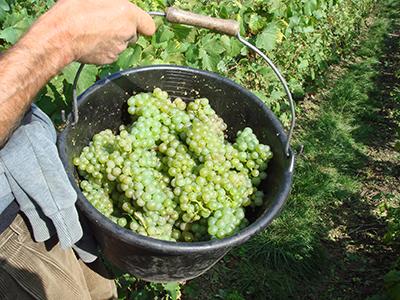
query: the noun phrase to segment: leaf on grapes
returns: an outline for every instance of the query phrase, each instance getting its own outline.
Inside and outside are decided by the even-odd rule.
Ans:
[[[276,22],[272,22],[267,25],[267,26],[263,31],[262,33],[257,36],[256,42],[256,46],[267,51],[270,51],[274,49],[279,38],[279,33],[280,31],[279,27]]]
[[[4,0],[0,0],[0,9],[4,11],[9,11],[10,9],[10,7],[8,3]]]
[[[204,49],[200,49],[199,52],[199,56],[201,57],[202,61],[203,68],[210,71],[215,71],[220,60],[219,56],[211,55],[208,54]]]
[[[96,80],[96,78],[98,71],[97,67],[93,65],[85,65],[80,75],[80,76],[77,88],[78,88],[78,94],[82,93],[82,92],[93,84]],[[76,62],[73,62],[65,68],[62,72],[65,78],[68,83],[73,84],[73,82],[80,64]]]

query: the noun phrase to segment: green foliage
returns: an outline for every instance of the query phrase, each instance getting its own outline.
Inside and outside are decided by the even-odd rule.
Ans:
[[[346,245],[339,240],[349,239],[348,230],[335,232],[337,223],[347,226],[358,225],[357,215],[366,213],[357,209],[366,205],[364,197],[360,195],[367,181],[361,170],[368,169],[372,163],[366,146],[375,135],[386,130],[379,125],[372,125],[380,118],[377,112],[383,106],[380,92],[381,87],[376,80],[379,75],[382,58],[382,53],[385,48],[384,38],[389,29],[388,19],[382,18],[373,25],[368,37],[354,54],[358,57],[345,69],[335,68],[336,74],[330,74],[329,78],[336,81],[335,85],[329,84],[329,80],[323,82],[324,96],[318,96],[318,103],[312,103],[311,99],[306,100],[305,106],[307,117],[302,119],[300,124],[301,128],[295,137],[305,148],[304,154],[297,157],[295,178],[292,194],[280,216],[263,232],[259,234],[242,246],[237,248],[209,273],[206,279],[199,278],[189,283],[189,288],[218,279],[209,286],[238,290],[249,299],[361,299],[358,293],[362,287],[355,286],[347,288],[342,273],[335,271],[335,264],[342,266],[342,257],[335,252],[326,254],[325,245],[336,244],[335,250]],[[398,295],[398,271],[386,276],[385,285],[393,295]],[[371,272],[366,265],[366,271],[356,270],[364,274],[361,278],[366,281],[371,278]],[[199,299],[214,299],[212,293],[203,294]],[[393,215],[393,221],[400,220],[400,213]],[[387,195],[383,195],[387,201],[396,203]],[[393,213],[400,211],[393,207]],[[337,290],[328,290],[329,286]],[[370,250],[366,256],[372,255]]]
[[[367,300],[399,300],[400,298],[400,260],[398,260],[394,266],[393,269],[388,272],[384,277],[384,291],[381,293],[368,298]]]
[[[118,289],[118,299],[121,300],[177,300],[181,299],[181,285],[177,282],[170,282],[165,284],[157,283],[148,283],[132,276],[127,274],[123,275],[120,275],[116,281]]]
[[[295,95],[302,96],[307,82],[314,79],[326,67],[330,60],[340,55],[357,31],[360,24],[375,0],[354,1],[350,0],[275,0],[271,1],[257,0],[184,1],[178,0],[141,0],[134,2],[145,10],[162,10],[171,5],[211,16],[235,19],[240,22],[242,34],[266,52],[278,64]],[[284,124],[289,123],[288,104],[283,104],[284,94],[272,71],[258,58],[251,54],[234,38],[185,26],[167,24],[161,19],[157,17],[158,31],[152,38],[140,37],[136,45],[131,47],[122,54],[116,63],[109,66],[99,67],[92,66],[83,72],[79,90],[82,91],[100,78],[119,70],[137,66],[163,63],[185,65],[220,73],[231,78],[255,92],[281,119]],[[53,5],[54,0],[26,0],[20,1],[0,0],[0,48],[6,48],[15,43],[36,17]],[[76,66],[71,66],[51,81],[50,86],[46,87],[38,97],[39,104],[55,119],[59,119],[59,112],[71,98],[71,82]]]
[[[382,214],[385,214],[388,221],[388,228],[384,238],[384,242],[391,246],[398,244],[400,241],[400,197],[395,194],[385,195],[389,201],[386,201],[379,206],[380,210]],[[400,70],[399,55],[396,50],[392,55],[389,63],[394,64],[393,69],[393,75],[391,85],[393,88],[389,93],[394,107],[391,113],[394,125],[397,127],[396,131],[397,135],[394,147],[396,151],[400,152]],[[400,259],[398,259],[392,270],[387,273],[384,278],[384,288],[382,294],[374,296],[369,300],[377,300],[381,299],[398,300],[400,299]],[[398,20],[397,15],[400,11],[397,0],[392,0],[388,2],[388,7],[392,7],[392,14],[397,16],[391,20],[394,23]],[[399,48],[397,39],[397,46],[395,49]]]
[[[232,272],[228,271],[231,278],[238,278],[237,285],[242,293],[249,292],[263,299],[273,296],[291,295],[290,286],[304,274],[311,274],[316,268],[315,264],[322,259],[317,246],[319,242],[320,212],[327,202],[334,203],[336,197],[351,198],[355,184],[352,176],[343,174],[355,167],[351,163],[359,150],[353,148],[349,134],[343,127],[343,121],[330,111],[309,135],[302,137],[315,147],[307,152],[310,160],[322,159],[326,166],[316,169],[315,165],[304,162],[298,167],[301,180],[296,182],[295,191],[298,196],[290,201],[284,213],[268,231],[238,251],[238,259],[245,257],[244,262]],[[212,16],[235,19],[240,22],[241,33],[253,43],[264,50],[279,67],[295,96],[301,97],[331,62],[339,59],[359,32],[360,27],[376,0],[218,0],[213,1],[199,0],[140,0],[134,2],[146,10],[161,10],[170,5]],[[155,35],[149,38],[140,37],[135,45],[127,49],[114,64],[102,67],[86,66],[82,74],[79,90],[83,91],[97,79],[122,69],[138,66],[164,63],[184,65],[216,72],[232,79],[253,91],[279,116],[284,124],[289,122],[288,106],[283,100],[285,95],[271,70],[261,60],[250,53],[234,38],[187,26],[166,24],[161,18],[157,18],[158,29]],[[52,6],[54,0],[0,0],[0,50],[9,48],[39,15]],[[55,121],[59,120],[60,110],[66,108],[71,98],[71,86],[77,66],[75,62],[57,76],[39,93],[37,102]],[[129,276],[121,276],[119,280],[121,299],[179,299],[180,292],[177,285],[146,284]],[[220,291],[218,297],[224,299],[241,299],[242,295],[228,289]],[[340,165],[339,172],[332,171],[331,164]],[[322,149],[331,149],[327,154],[321,154]],[[318,188],[314,187],[315,182],[322,183]],[[336,104],[333,111],[343,107]]]
[[[170,283],[162,284],[162,285],[164,289],[170,296],[172,300],[176,300],[180,299],[181,296],[180,285],[178,282],[168,282]]]
[[[386,274],[384,279],[384,283],[387,294],[389,298],[395,300],[400,299],[400,271],[396,270],[392,270]]]
[[[399,207],[400,203],[400,199],[394,195],[387,195],[387,197],[392,200],[389,202],[385,202],[381,204],[380,209],[382,212],[387,214],[388,224],[388,229],[384,237],[384,241],[388,244],[396,243],[400,241],[400,209]]]
[[[395,148],[400,154],[400,109],[396,111],[395,112],[395,118],[397,129],[397,140],[395,144]],[[400,84],[397,84],[397,85],[393,90],[391,94],[391,95],[396,102],[398,107],[400,107]],[[400,69],[395,72],[395,76],[398,82],[400,82]]]

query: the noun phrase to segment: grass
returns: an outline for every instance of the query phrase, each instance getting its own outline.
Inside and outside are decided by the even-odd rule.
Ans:
[[[398,17],[398,1],[387,1],[378,5],[379,13],[364,39],[347,61],[330,69],[325,80],[316,95],[310,95],[300,104],[302,113],[296,135],[296,143],[304,145],[304,153],[298,159],[293,192],[282,214],[264,233],[260,234],[241,247],[235,250],[220,263],[204,276],[191,282],[185,287],[184,294],[187,299],[290,299],[362,299],[378,291],[384,275],[395,260],[396,246],[388,247],[382,241],[387,221],[384,217],[376,212],[376,207],[381,203],[394,200],[383,192],[378,200],[365,196],[375,188],[374,183],[379,181],[396,183],[397,171],[376,175],[379,162],[371,155],[371,151],[380,151],[383,147],[389,156],[386,162],[394,164],[400,158],[391,150],[395,139],[390,134],[390,117],[382,109],[385,95],[382,91],[382,65],[380,61],[385,55],[387,34],[392,30]]]

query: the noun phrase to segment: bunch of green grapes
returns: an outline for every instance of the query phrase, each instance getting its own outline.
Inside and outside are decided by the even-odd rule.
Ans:
[[[187,104],[180,98],[171,101],[167,93],[157,88],[152,93],[143,93],[135,95],[128,100],[128,111],[133,117],[134,122],[130,126],[121,125],[117,135],[108,129],[96,134],[91,142],[74,161],[83,180],[80,185],[85,196],[99,211],[121,226],[143,235],[170,241],[197,241],[227,237],[237,232],[248,224],[244,208],[248,206],[262,206],[264,194],[256,188],[266,176],[265,170],[272,155],[269,146],[261,144],[250,128],[246,128],[238,132],[234,143],[228,142],[224,136],[227,126],[211,107],[207,99],[198,99]]]

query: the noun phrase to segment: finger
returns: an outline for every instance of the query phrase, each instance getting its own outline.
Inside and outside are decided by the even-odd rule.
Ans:
[[[133,45],[137,42],[138,38],[137,34],[133,35],[129,40],[128,38],[127,42],[129,45]]]
[[[116,45],[114,53],[116,53],[116,57],[117,56],[124,51],[125,51],[129,44],[129,43],[127,40],[126,42],[118,44],[119,45]]]
[[[144,35],[148,36],[153,35],[156,29],[156,27],[152,17],[144,11],[138,7],[136,5],[132,4],[132,8],[135,16],[137,28],[137,32]]]

